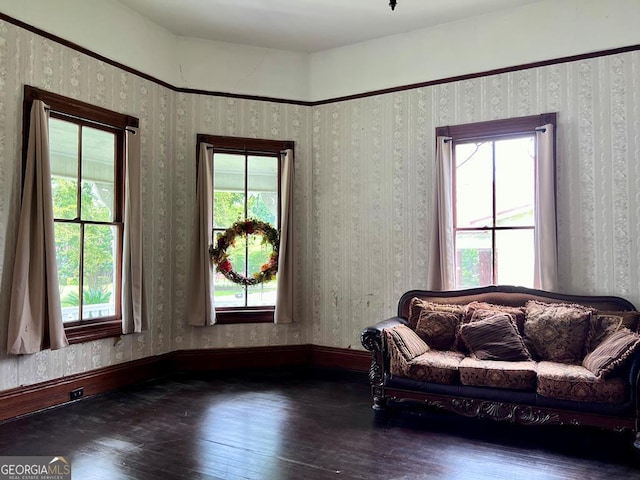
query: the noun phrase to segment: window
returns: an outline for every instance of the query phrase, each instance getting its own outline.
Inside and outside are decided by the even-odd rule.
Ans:
[[[468,288],[494,284],[517,285],[533,287],[536,265],[536,206],[537,138],[536,129],[541,130],[545,124],[555,125],[555,114],[536,116],[441,128],[437,129],[437,135],[448,137],[451,144],[451,192],[453,213],[454,273],[455,288]],[[551,212],[555,223],[555,212]]]
[[[70,343],[122,334],[121,292],[123,229],[125,130],[127,126],[138,126],[136,119],[29,87],[25,87],[25,120],[27,127],[32,99],[40,99],[49,106],[49,141],[56,258],[62,314],[66,334]]]
[[[279,230],[281,205],[280,191],[282,150],[293,147],[292,142],[288,142],[199,135],[197,143],[204,142],[213,146],[213,241],[236,221],[252,218],[269,224]],[[235,284],[219,272],[215,272],[213,282],[214,295],[217,323],[262,322],[272,322],[276,299],[276,280],[249,286]],[[227,250],[233,270],[247,277],[260,270],[262,265],[268,262],[273,249],[268,243],[263,243],[260,235],[252,235],[248,237],[238,237],[234,245]]]

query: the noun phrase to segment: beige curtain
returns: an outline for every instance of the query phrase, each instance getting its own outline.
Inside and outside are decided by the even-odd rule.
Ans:
[[[293,200],[294,178],[294,157],[292,149],[288,149],[281,154],[281,200],[280,237],[278,271],[277,276],[277,295],[274,319],[276,323],[291,323],[293,319],[294,279],[293,264]]]
[[[128,127],[126,131],[125,186],[125,199],[124,222],[122,280],[122,308],[123,322],[122,329],[125,334],[144,331],[148,329],[148,324],[144,278],[142,227],[142,187],[141,180],[140,137],[137,129]]]
[[[202,142],[200,146],[197,169],[196,192],[196,224],[191,251],[191,260],[187,294],[187,320],[189,325],[200,326],[214,325],[216,319],[213,298],[213,284],[214,274],[208,251],[209,246],[212,241],[213,223],[213,150],[212,145]]]
[[[35,100],[31,108],[29,133],[26,164],[13,273],[9,318],[7,348],[9,354],[31,354],[46,348],[58,349],[68,345],[64,329],[59,294],[55,248],[49,146],[49,132],[47,108],[42,101]]]
[[[541,128],[536,130],[537,152],[535,204],[535,252],[534,287],[553,291],[558,289],[557,266],[556,202],[555,182],[554,143],[554,124],[548,124]]]
[[[452,163],[452,143],[449,137],[439,136],[436,139],[436,163],[435,176],[434,203],[431,234],[429,240],[429,253],[427,287],[431,290],[450,290],[455,288],[455,263],[453,217],[453,204],[452,181],[453,168]]]

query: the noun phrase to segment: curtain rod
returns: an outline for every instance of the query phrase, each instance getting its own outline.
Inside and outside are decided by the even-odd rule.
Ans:
[[[58,115],[79,120],[96,125],[105,126],[107,127],[119,129],[119,128],[109,124],[92,120],[86,118],[52,109],[51,107],[45,106],[45,110],[52,112]],[[136,130],[130,127],[124,127],[123,131],[124,130],[129,132],[135,135],[137,134]]]
[[[517,136],[529,133],[528,131],[522,131],[520,132],[488,135],[475,137],[466,137],[458,139],[461,141],[468,141],[499,137]],[[533,131],[542,133],[546,132],[546,127],[536,127]],[[445,137],[444,143],[448,143],[454,140],[453,137]]]
[[[216,150],[222,153],[235,153],[242,152],[246,154],[266,154],[273,155],[276,151],[263,151],[244,148],[242,149],[227,148],[223,148],[215,147],[210,145],[206,146],[207,150]],[[279,151],[280,154],[285,154],[288,149],[284,149]]]

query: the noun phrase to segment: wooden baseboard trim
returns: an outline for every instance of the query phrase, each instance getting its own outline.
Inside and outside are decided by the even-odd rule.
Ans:
[[[364,351],[323,346],[311,345],[311,365],[315,367],[364,372],[368,372],[371,362],[371,353]]]
[[[183,373],[242,369],[255,368],[269,368],[291,366],[308,366],[310,362],[310,345],[294,345],[292,346],[276,346],[220,349],[202,350],[183,350],[173,352],[173,373]]]
[[[106,392],[166,375],[171,365],[171,354],[150,357],[60,378],[32,385],[14,388],[0,393],[0,421],[11,419],[51,407],[70,402],[70,392],[79,388],[83,389],[83,398]]]
[[[0,392],[0,422],[16,418],[45,409],[71,402],[70,392],[79,388],[83,388],[83,398],[111,391],[123,387],[176,373],[190,373],[257,368],[298,367],[309,367],[353,371],[368,371],[371,355],[364,351],[312,345],[302,345],[200,350],[183,350],[115,365],[31,385],[15,388]]]

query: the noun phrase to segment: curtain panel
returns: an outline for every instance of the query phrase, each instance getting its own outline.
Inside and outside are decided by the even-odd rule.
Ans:
[[[216,324],[216,317],[213,299],[214,285],[213,286],[214,273],[208,250],[213,234],[213,146],[207,143],[201,142],[198,159],[197,171],[195,217],[196,223],[191,252],[191,262],[189,271],[187,295],[186,315],[188,324],[195,326],[204,326]]]
[[[432,228],[428,246],[429,258],[428,268],[427,289],[432,290],[451,290],[455,288],[455,262],[453,216],[453,198],[452,183],[453,167],[452,163],[453,155],[451,138],[439,135],[436,139],[436,145],[434,199],[432,223]]]
[[[554,148],[554,124],[547,124],[540,128],[536,129],[536,159],[535,203],[534,212],[535,223],[534,240],[535,249],[534,260],[534,287],[545,290],[554,291],[558,289],[558,268],[556,218],[556,202]]]
[[[294,154],[292,149],[287,149],[281,155],[281,197],[280,238],[277,280],[277,294],[274,318],[275,323],[289,323],[293,322],[294,296],[294,281],[293,223],[293,200],[294,178]]]
[[[148,329],[148,323],[144,274],[142,226],[142,192],[140,146],[140,136],[137,128],[127,127],[125,141],[126,146],[125,159],[125,193],[122,280],[122,330],[124,334],[135,333]]]
[[[30,111],[30,125],[22,197],[12,281],[7,344],[8,354],[31,354],[47,348],[58,349],[68,345],[63,323],[59,292],[55,247],[50,163],[48,114],[46,105],[41,100],[34,100]]]

